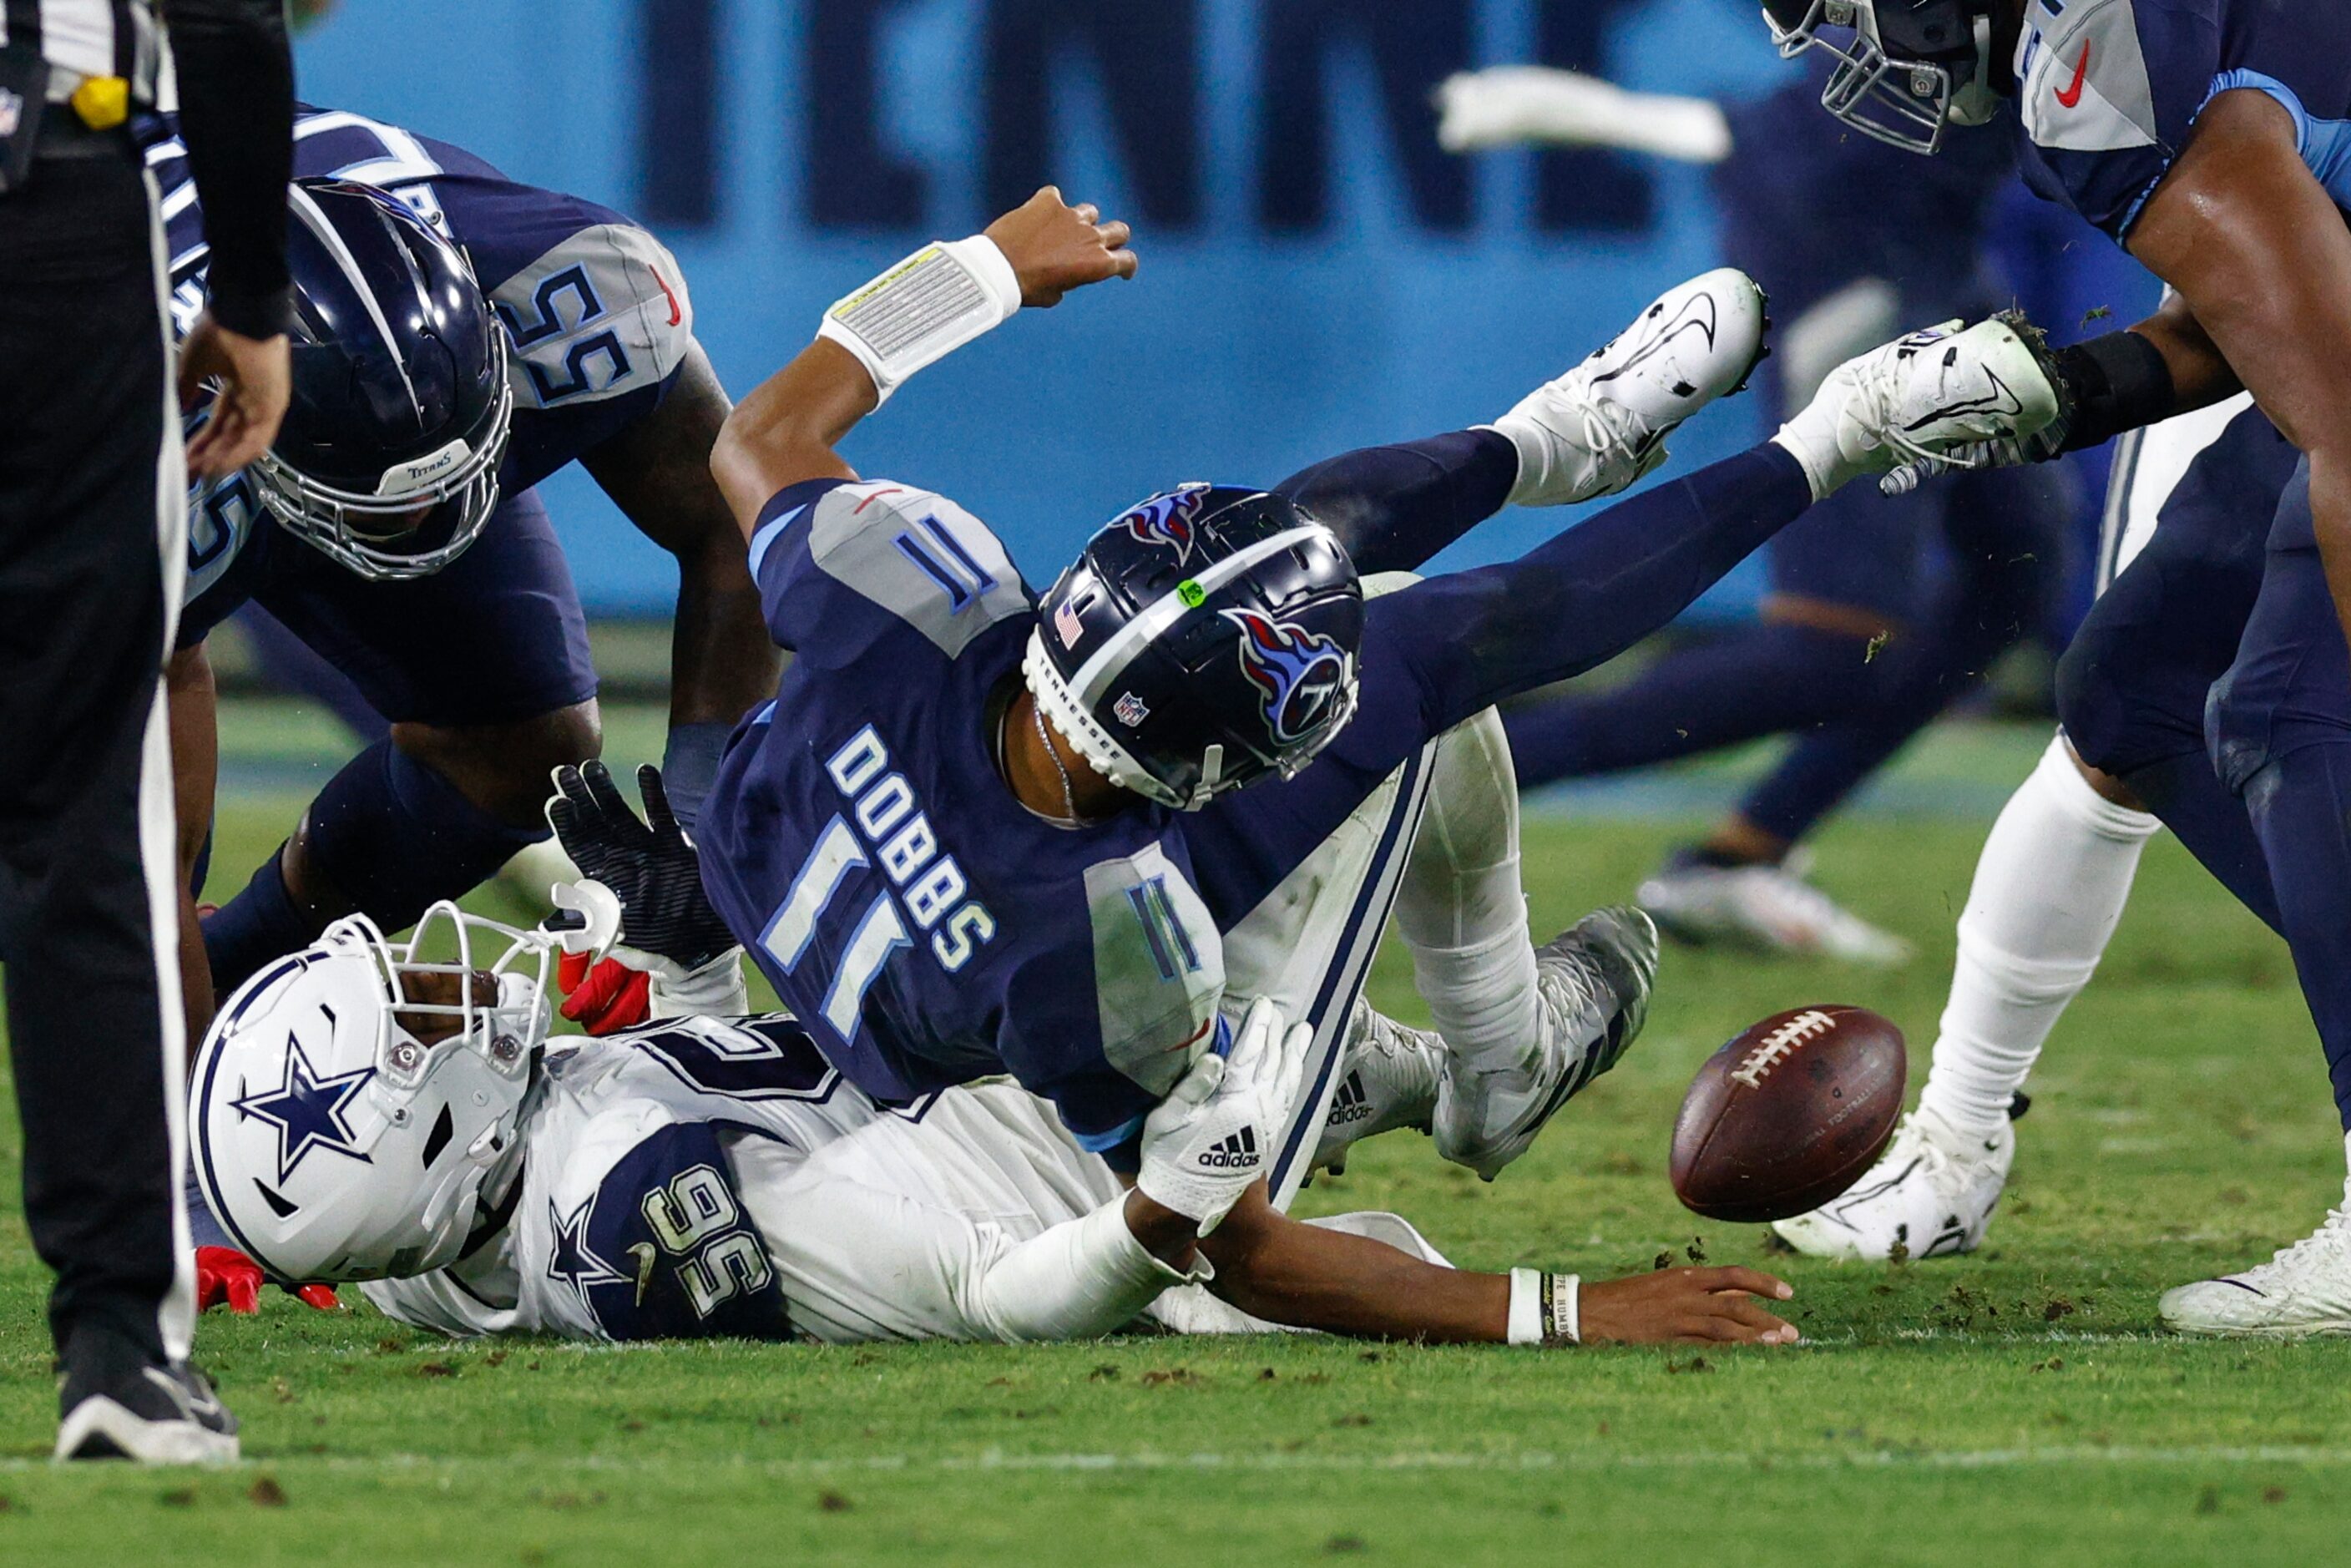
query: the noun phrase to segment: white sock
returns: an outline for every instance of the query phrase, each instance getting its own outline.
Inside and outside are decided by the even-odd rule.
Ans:
[[[1985,842],[1958,930],[1958,961],[1920,1107],[1961,1134],[1988,1134],[2000,1124],[2064,1009],[2089,981],[2123,913],[2144,843],[2161,825],[2155,817],[2106,801],[2089,786],[2060,736],[2004,808]]]
[[[1416,987],[1450,1052],[1460,1060],[1497,1068],[1527,1065],[1542,1042],[1534,957],[1520,874],[1518,797],[1507,738],[1498,714],[1489,709],[1446,734],[1437,746],[1428,801],[1397,898],[1396,926],[1412,956]]]

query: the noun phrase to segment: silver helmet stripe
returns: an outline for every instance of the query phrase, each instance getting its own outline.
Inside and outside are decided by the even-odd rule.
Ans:
[[[1123,673],[1133,658],[1195,607],[1184,601],[1180,585],[1141,611],[1082,664],[1067,683],[1077,702],[1090,710]],[[1204,596],[1285,549],[1332,536],[1324,525],[1311,522],[1271,536],[1217,561],[1186,581],[1196,585]]]
[[[413,404],[422,405],[400,350],[399,340],[360,269],[338,232],[307,191],[298,183],[288,186],[289,205],[327,248],[354,288],[402,377]]]

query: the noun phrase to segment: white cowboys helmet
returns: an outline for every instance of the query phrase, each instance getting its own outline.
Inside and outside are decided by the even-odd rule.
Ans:
[[[476,1226],[486,1186],[516,1172],[519,1116],[549,1024],[550,939],[466,915],[444,901],[428,910],[407,942],[391,942],[362,915],[336,922],[314,946],[256,974],[225,1002],[192,1064],[193,1159],[206,1203],[238,1245],[276,1277],[291,1282],[418,1276],[455,1260]]]
[[[1834,61],[1820,102],[1836,119],[1867,136],[1912,152],[1930,154],[1938,150],[1946,124],[1980,125],[1998,113],[2004,68],[1996,60],[1991,0],[1763,0],[1763,12],[1782,57],[1792,58],[1816,47]]]

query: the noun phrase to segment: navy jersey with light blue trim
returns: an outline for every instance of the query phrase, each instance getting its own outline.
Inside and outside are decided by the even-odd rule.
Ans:
[[[660,242],[622,214],[580,198],[515,183],[470,152],[347,111],[305,107],[297,116],[293,161],[296,177],[340,177],[380,187],[402,201],[463,248],[509,334],[514,428],[499,477],[503,495],[515,497],[594,448],[660,405],[691,343],[692,313],[684,278]],[[181,645],[193,645],[250,596],[277,552],[308,549],[274,525],[241,475],[191,495],[189,571]],[[175,329],[184,332],[203,307],[207,253],[197,199],[173,117],[161,117],[146,159],[162,193]]]
[[[2351,8],[2338,0],[2030,0],[2015,62],[2022,117],[2030,143],[2025,172],[2035,192],[2070,206],[2118,242],[2126,237],[2147,199],[2186,142],[2197,113],[2217,93],[2245,87],[2271,93],[2294,114],[2301,154],[2339,206],[2351,210]]]
[[[1005,1071],[1054,1103],[1071,1131],[1097,1151],[1118,1147],[1217,1030],[1222,950],[1175,814],[1145,804],[1079,831],[1054,826],[1019,805],[998,774],[994,727],[1019,685],[1022,653],[1036,619],[1033,596],[995,535],[958,505],[929,492],[891,483],[822,480],[788,488],[767,507],[751,559],[772,636],[796,654],[773,703],[734,737],[699,823],[704,879],[714,903],[789,1008],[851,1080],[873,1095],[896,1099]]]

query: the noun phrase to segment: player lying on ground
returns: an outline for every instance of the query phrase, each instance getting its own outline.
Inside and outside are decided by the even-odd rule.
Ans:
[[[1790,737],[1783,756],[1702,839],[1680,846],[1639,886],[1638,902],[1671,936],[1877,964],[1903,962],[1909,945],[1841,907],[1801,874],[1806,842],[1823,820],[1949,705],[1971,692],[2005,649],[2041,626],[2063,562],[2073,489],[2064,470],[1988,467],[1897,497],[1851,486],[1781,532],[1763,548],[1769,587],[1752,622],[1667,653],[1622,685],[1516,704],[1505,716],[1524,787],[1656,765],[1771,735]],[[1866,138],[1820,134],[1812,86],[1797,80],[1758,99],[1725,105],[1625,90],[1589,77],[1536,67],[1499,67],[1451,78],[1440,88],[1440,141],[1455,152],[1529,142],[1621,146],[1711,163],[1709,187],[1722,214],[1723,256],[1768,288],[1779,326],[1758,384],[1782,417],[1802,409],[1834,366],[1914,321],[1984,314],[2007,296],[1991,245],[1995,196],[2014,172],[2014,152],[1995,138],[1970,141],[1929,166]]]
[[[593,756],[601,745],[595,682],[579,598],[536,484],[575,460],[679,566],[669,762],[681,809],[692,815],[728,729],[772,687],[778,655],[762,629],[737,531],[707,472],[707,455],[729,404],[697,342],[686,283],[664,246],[622,214],[569,195],[517,183],[467,152],[344,110],[306,109],[298,116],[288,247],[298,308],[293,406],[268,457],[193,495],[185,602],[171,680],[183,854],[193,880],[209,841],[215,747],[207,636],[240,606],[259,605],[343,675],[392,727],[329,781],[287,840],[202,929],[208,962],[183,965],[207,1009],[207,970],[224,991],[354,909],[398,930],[435,900],[463,894],[546,833],[541,807],[548,768]],[[170,215],[175,317],[184,323],[202,304],[208,258],[180,143],[171,138],[148,152]]]
[[[1808,1250],[1966,1249],[1980,1238],[2013,1154],[2006,1111],[2059,1009],[2085,983],[2121,910],[2152,812],[2252,910],[2286,936],[2324,1048],[2351,1155],[2351,399],[2344,395],[2351,350],[2351,169],[2340,127],[2351,117],[2351,23],[2337,0],[1929,0],[1896,7],[1867,0],[1767,0],[1784,54],[1821,47],[1838,58],[1822,102],[1852,127],[1928,152],[1951,125],[1985,121],[2012,95],[2023,119],[2027,182],[2098,226],[2171,287],[2155,316],[2056,356],[2074,412],[2041,438],[1996,449],[2007,460],[2045,456],[2249,391],[2260,407],[2199,456],[2141,551],[2096,602],[2059,669],[2064,741],[2005,812],[1980,864],[1961,930],[1961,959],[1924,1102],[1879,1168],[1836,1206],[1782,1228]],[[2314,1234],[2255,1270],[2168,1291],[2159,1309],[2175,1328],[2216,1333],[2351,1333],[2351,1185]],[[2299,459],[2279,453],[2268,425],[2290,439]]]
[[[743,526],[773,635],[799,656],[768,706],[732,739],[698,831],[707,952],[741,942],[831,1062],[869,1094],[895,1101],[1003,1071],[1050,1101],[1081,1144],[1178,1215],[1191,1200],[1140,1162],[1145,1121],[1220,1036],[1222,995],[1267,996],[1314,1032],[1305,1084],[1266,1167],[1277,1202],[1293,1189],[1332,1096],[1338,1044],[1390,901],[1436,740],[1503,698],[1586,669],[1659,626],[1763,539],[1848,480],[1990,431],[2033,430],[2054,414],[2053,393],[2023,343],[2003,324],[1920,332],[1839,368],[1809,408],[1758,449],[1607,510],[1510,564],[1434,579],[1364,601],[1356,573],[1413,568],[1510,500],[1552,504],[1618,488],[1662,461],[1665,433],[1743,378],[1760,351],[1760,299],[1743,276],[1713,273],[1662,298],[1618,340],[1491,426],[1334,459],[1270,492],[1186,486],[1113,520],[1040,601],[987,528],[948,499],[900,483],[859,480],[833,448],[909,372],[1029,304],[1134,268],[1124,228],[1046,192],[973,240],[930,247],[834,307],[820,338],[737,409],[714,454],[714,471]],[[1629,1009],[1619,943],[1533,953],[1513,878],[1502,908],[1464,896],[1476,936],[1421,933],[1414,967],[1447,1050],[1434,1127],[1441,1154],[1492,1176],[1622,1047]],[[1384,790],[1399,802],[1361,859],[1327,879],[1316,869],[1361,831]]]
[[[1127,1190],[1103,1160],[1081,1149],[1049,1104],[999,1078],[884,1107],[845,1081],[789,1017],[678,1017],[600,1040],[547,1040],[549,937],[491,925],[441,905],[405,944],[388,943],[360,916],[257,977],[228,1002],[194,1062],[194,1165],[207,1201],[247,1252],[283,1280],[362,1281],[369,1299],[396,1319],[457,1335],[539,1332],[597,1341],[723,1335],[775,1340],[1050,1340],[1099,1336],[1131,1326],[1240,1333],[1285,1325],[1379,1338],[1553,1344],[1604,1341],[1792,1343],[1797,1332],[1753,1299],[1786,1300],[1786,1284],[1747,1269],[1679,1269],[1584,1286],[1570,1274],[1458,1272],[1399,1217],[1360,1213],[1301,1225],[1274,1210],[1259,1182],[1207,1238]],[[1262,1000],[1236,1014],[1230,1057],[1203,1057],[1142,1134],[1146,1162],[1271,1138],[1307,1059],[1304,1034]],[[743,1010],[738,964],[701,974],[703,1000]],[[1324,1164],[1376,1125],[1348,1120],[1327,1129]],[[1350,1059],[1380,1052],[1374,1032],[1407,1033],[1364,1012]],[[1434,1062],[1420,1074],[1420,1103],[1391,1109],[1425,1121],[1435,1110]],[[664,1014],[696,987],[654,984],[651,998]]]

